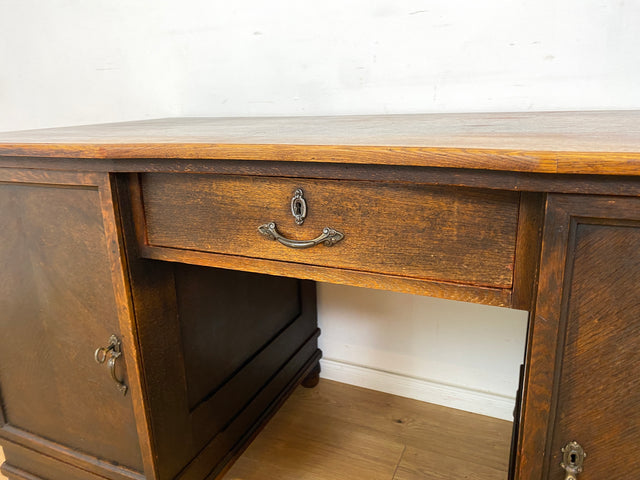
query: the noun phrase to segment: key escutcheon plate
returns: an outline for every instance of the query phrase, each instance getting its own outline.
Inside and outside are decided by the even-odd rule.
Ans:
[[[294,217],[296,225],[302,225],[307,215],[307,207],[306,202],[304,198],[304,193],[302,189],[297,189],[294,193],[294,195],[291,201],[291,212]]]
[[[582,446],[574,440],[561,449],[563,455],[563,459],[560,465],[566,472],[565,480],[577,480],[577,475],[583,471],[583,464],[586,454]]]

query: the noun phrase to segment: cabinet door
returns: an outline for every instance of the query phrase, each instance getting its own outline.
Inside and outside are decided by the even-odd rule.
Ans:
[[[106,177],[0,171],[0,383],[1,395],[0,432],[6,451],[8,475],[20,474],[46,478],[95,478],[91,473],[115,479],[142,477],[143,465],[133,408],[131,388],[124,361],[132,352],[119,327],[119,311],[128,309],[117,303],[112,279],[115,274],[113,231],[106,234],[108,213],[103,216],[105,185],[98,186]],[[101,365],[94,360],[95,348],[106,346],[112,334],[122,342],[122,356],[114,361],[116,379],[129,385],[125,395],[111,377],[108,359]],[[53,460],[57,468],[67,472],[64,477],[50,477],[56,469],[44,467]]]
[[[636,478],[640,466],[640,198],[564,196],[548,197],[536,309],[533,323],[520,452],[519,479],[564,479],[566,474],[560,462],[579,461],[580,452],[568,450],[568,459],[563,458],[562,449],[575,440],[587,453],[577,480],[610,480]]]

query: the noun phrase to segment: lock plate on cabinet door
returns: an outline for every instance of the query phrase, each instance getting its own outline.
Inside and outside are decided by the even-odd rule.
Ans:
[[[564,446],[561,451],[563,452],[563,460],[560,465],[566,472],[565,480],[577,480],[577,475],[583,471],[583,464],[586,454],[582,446],[575,441],[573,441]]]

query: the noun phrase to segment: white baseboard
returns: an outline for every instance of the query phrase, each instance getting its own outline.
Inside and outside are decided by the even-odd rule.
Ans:
[[[512,421],[515,398],[508,397],[425,380],[341,362],[329,359],[321,359],[321,365],[322,369],[321,376],[323,378],[422,401],[497,418]]]

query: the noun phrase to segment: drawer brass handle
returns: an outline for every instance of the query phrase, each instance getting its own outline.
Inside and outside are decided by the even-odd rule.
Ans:
[[[124,382],[118,379],[116,373],[116,361],[122,354],[120,340],[114,335],[110,335],[108,347],[100,347],[95,351],[94,356],[95,361],[99,364],[104,364],[108,356],[109,358],[107,364],[111,376],[120,392],[125,396],[128,389]]]
[[[583,462],[586,455],[582,446],[576,442],[572,441],[562,448],[563,460],[560,465],[566,472],[565,480],[577,480],[577,475],[583,471]]]
[[[275,240],[284,245],[291,248],[296,248],[300,249],[313,247],[322,243],[329,247],[334,245],[344,238],[344,234],[334,229],[327,227],[324,228],[321,235],[311,240],[294,240],[288,239],[280,234],[277,230],[275,222],[271,222],[258,227],[258,231],[264,236],[272,240]]]

